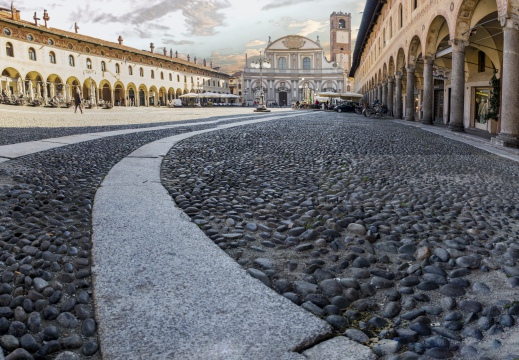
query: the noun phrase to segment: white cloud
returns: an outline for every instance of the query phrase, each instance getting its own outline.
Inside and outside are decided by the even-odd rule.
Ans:
[[[325,31],[328,26],[329,21],[317,21],[308,19],[301,22],[291,21],[288,25],[288,29],[297,29],[297,35],[307,36],[313,33]]]
[[[253,40],[249,42],[244,44],[246,48],[257,47],[262,46],[266,44],[268,42],[261,40]]]

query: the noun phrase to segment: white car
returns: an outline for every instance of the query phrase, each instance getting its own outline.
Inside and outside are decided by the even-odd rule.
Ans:
[[[171,107],[182,107],[182,103],[180,99],[174,99],[172,100],[171,100],[168,106]]]

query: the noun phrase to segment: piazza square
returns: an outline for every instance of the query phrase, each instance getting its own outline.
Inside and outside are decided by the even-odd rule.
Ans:
[[[519,236],[519,118],[518,114],[519,16],[516,1],[369,1],[353,7],[350,3],[304,25],[321,23],[319,35],[302,30],[273,37],[265,36],[228,68],[226,57],[186,55],[181,41],[172,42],[180,51],[154,40],[145,51],[131,45],[132,32],[115,29],[110,41],[81,32],[85,20],[67,30],[54,27],[59,4],[27,14],[31,6],[15,1],[0,5],[0,88],[0,359],[240,359],[363,360],[457,359],[504,360],[519,358]],[[274,1],[264,6],[264,13],[289,8]],[[208,19],[184,11],[202,26]],[[291,7],[313,6],[289,2]]]

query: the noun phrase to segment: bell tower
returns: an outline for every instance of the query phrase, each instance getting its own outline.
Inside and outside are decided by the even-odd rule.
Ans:
[[[346,73],[348,73],[351,67],[351,13],[333,12],[330,16],[330,45],[331,61],[336,63],[343,68]]]

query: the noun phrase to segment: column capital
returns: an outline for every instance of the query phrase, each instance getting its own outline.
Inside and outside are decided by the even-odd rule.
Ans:
[[[500,19],[501,27],[511,29],[515,30],[519,30],[519,16],[514,14],[506,14],[505,16]]]
[[[388,76],[387,81],[389,83],[393,83],[395,79],[396,78],[392,76]]]
[[[402,72],[398,71],[396,72],[395,73],[395,78],[397,79],[401,79],[402,77]]]
[[[412,72],[413,74],[415,70],[415,66],[411,64],[409,64],[406,66],[407,72]]]
[[[452,39],[448,41],[449,45],[452,46],[454,52],[455,51],[460,52],[464,52],[467,45],[468,46],[469,45],[469,41],[462,39]]]
[[[424,64],[431,65],[433,64],[434,60],[434,56],[432,55],[427,55],[423,57],[424,61]]]

